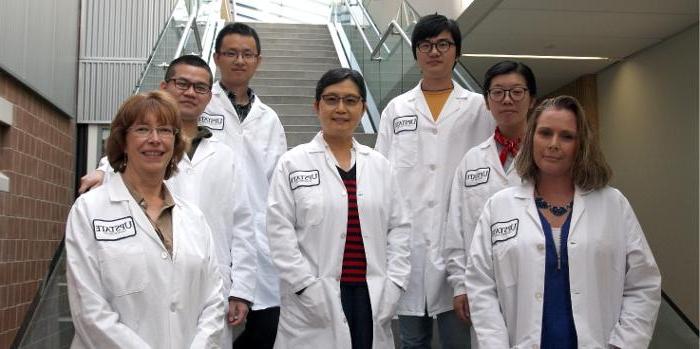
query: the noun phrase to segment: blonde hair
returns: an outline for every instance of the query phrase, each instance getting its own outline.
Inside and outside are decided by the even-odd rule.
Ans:
[[[521,146],[521,150],[515,161],[515,168],[522,179],[533,183],[537,180],[539,169],[534,161],[533,148],[533,142],[539,116],[547,109],[566,110],[574,114],[576,121],[577,133],[576,131],[577,145],[575,158],[571,170],[574,184],[584,190],[595,190],[605,187],[612,176],[612,172],[603,155],[597,138],[593,133],[582,106],[574,97],[564,95],[543,100],[536,108],[529,119],[525,137]]]
[[[165,125],[171,126],[178,130],[181,128],[181,120],[178,106],[174,100],[168,93],[161,91],[152,91],[131,96],[123,102],[111,124],[110,134],[106,142],[106,151],[108,160],[113,169],[118,172],[123,172],[127,163],[125,151],[127,130],[135,123],[143,119],[146,115],[151,114]],[[186,143],[178,131],[174,137],[173,155],[166,169],[164,179],[168,179],[177,172],[177,165],[183,156],[186,147]]]

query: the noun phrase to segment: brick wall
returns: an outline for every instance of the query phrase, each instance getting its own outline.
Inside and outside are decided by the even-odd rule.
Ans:
[[[49,264],[64,234],[66,217],[73,201],[75,150],[75,125],[73,120],[5,72],[0,69],[0,97],[10,102],[13,107],[13,125],[0,127],[0,171],[10,178],[10,192],[0,192],[0,348],[8,348],[12,342],[36,293],[38,287],[46,275]]]

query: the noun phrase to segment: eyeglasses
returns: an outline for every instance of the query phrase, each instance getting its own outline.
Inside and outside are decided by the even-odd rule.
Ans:
[[[438,41],[434,43],[429,41],[420,42],[417,46],[418,51],[422,53],[428,53],[432,52],[434,46],[439,52],[444,53],[449,50],[451,46],[455,45],[455,43],[445,39]]]
[[[321,98],[328,106],[337,107],[341,101],[342,101],[345,106],[349,107],[353,107],[357,105],[362,101],[363,101],[362,97],[354,95],[348,95],[343,97],[333,94],[326,95],[322,95]]]
[[[148,138],[154,130],[158,136],[158,137],[166,139],[172,139],[179,131],[178,129],[168,126],[161,126],[153,128],[148,126],[142,125],[138,126],[134,126],[129,128],[128,130],[134,133],[137,137],[142,138]]]
[[[174,82],[175,87],[183,91],[187,91],[192,86],[195,92],[199,94],[208,94],[211,90],[211,86],[207,84],[203,83],[194,83],[182,78],[172,78],[165,81],[168,82]]]
[[[240,56],[244,61],[249,62],[253,62],[258,56],[259,55],[255,53],[250,51],[239,52],[235,51],[224,51],[218,53],[228,58],[232,58],[235,62]]]
[[[510,89],[497,88],[493,88],[488,90],[488,95],[491,100],[495,102],[500,102],[504,100],[507,93],[513,101],[518,101],[522,100],[525,96],[528,89],[523,87],[515,87]]]

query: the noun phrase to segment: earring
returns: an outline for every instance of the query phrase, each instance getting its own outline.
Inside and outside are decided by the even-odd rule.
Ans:
[[[128,158],[127,154],[125,153],[124,152],[124,157],[122,162],[119,168],[119,172],[124,172],[127,166]]]

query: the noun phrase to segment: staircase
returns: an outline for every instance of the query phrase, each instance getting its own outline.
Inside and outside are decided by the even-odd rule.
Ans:
[[[327,70],[341,66],[328,29],[327,25],[266,23],[247,23],[255,28],[260,37],[262,62],[250,85],[262,101],[276,111],[284,127],[289,148],[310,141],[320,129],[319,121],[313,110],[313,106],[316,83]],[[361,124],[356,131],[355,137],[361,143],[373,147],[377,135],[364,133]]]

